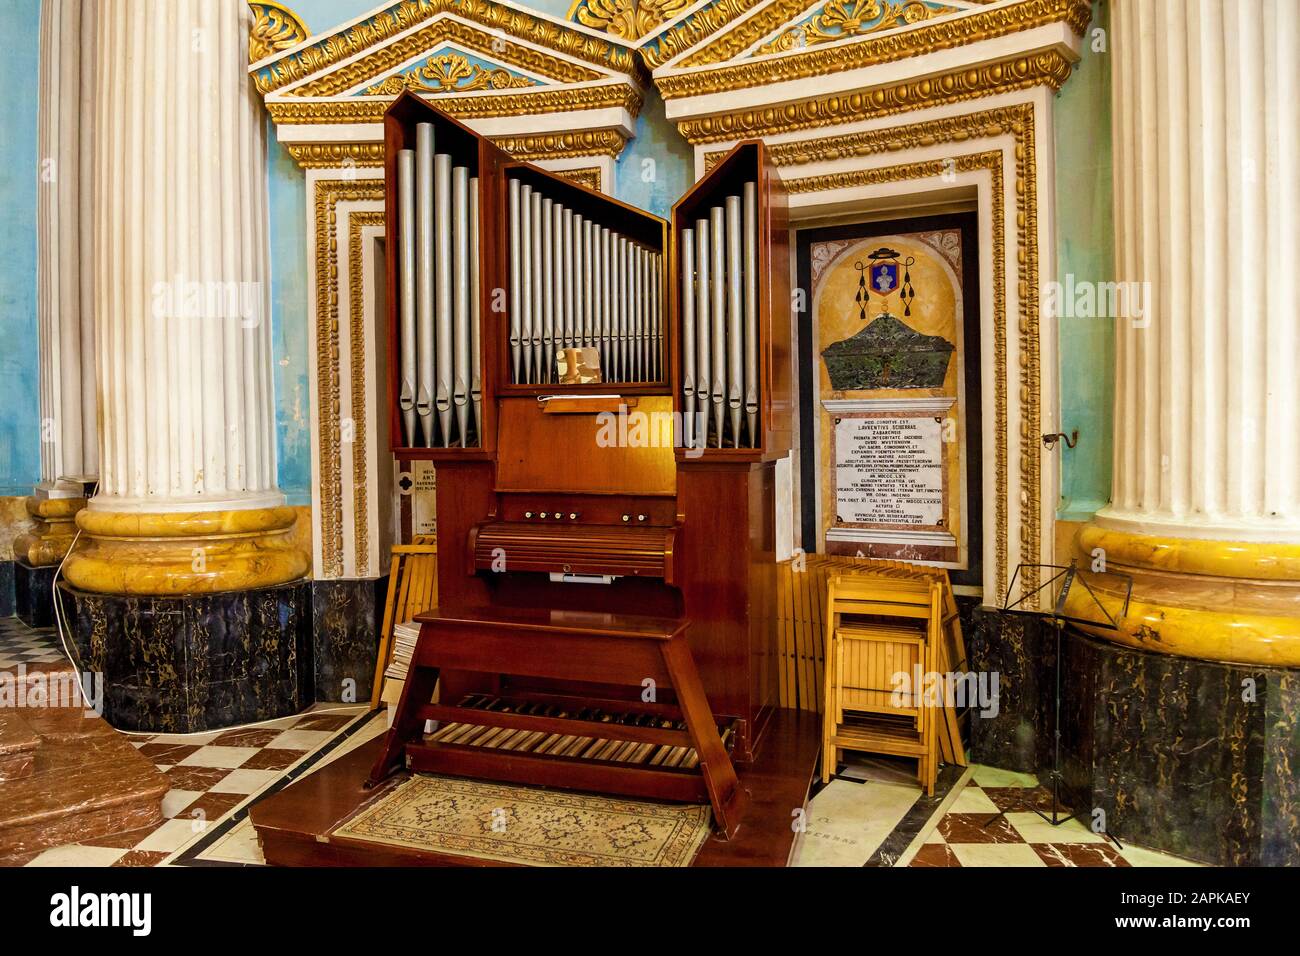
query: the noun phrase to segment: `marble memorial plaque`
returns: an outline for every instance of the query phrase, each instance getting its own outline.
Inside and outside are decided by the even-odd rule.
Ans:
[[[874,414],[842,417],[835,423],[834,446],[836,478],[836,523],[841,525],[901,528],[942,528],[945,518],[943,422],[930,415],[904,415]]]

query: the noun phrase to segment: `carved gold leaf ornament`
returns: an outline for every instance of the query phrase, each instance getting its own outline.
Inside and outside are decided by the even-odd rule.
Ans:
[[[764,2],[766,0],[720,0],[702,8],[672,27],[664,31],[661,35],[639,47],[638,51],[649,67],[654,68],[681,54]],[[798,0],[805,8],[808,0]]]
[[[986,65],[958,70],[947,74],[795,103],[680,121],[677,128],[690,143],[695,144],[779,134],[895,114],[1043,85],[1058,89],[1071,72],[1071,64],[1061,53],[1052,51]]]
[[[958,12],[958,8],[944,6],[932,7],[919,0],[905,0],[901,3],[878,0],[829,0],[822,9],[806,22],[783,32],[757,50],[759,55],[809,47],[817,44],[842,40],[917,23],[947,14]]]
[[[602,86],[553,90],[545,86],[533,87],[503,94],[457,95],[438,100],[438,107],[443,111],[461,118],[507,117],[606,108],[622,108],[635,117],[641,109],[643,97],[640,91],[626,84],[613,84]],[[324,101],[308,100],[297,101],[271,100],[266,103],[267,110],[277,125],[381,123],[390,103],[388,99],[358,99]]]
[[[385,154],[383,142],[374,143],[326,143],[284,144],[292,157],[301,168],[379,167],[384,165]]]
[[[691,5],[691,0],[576,0],[568,12],[568,19],[626,40],[637,40],[681,14]]]
[[[553,171],[556,175],[573,183],[600,192],[602,179],[600,167],[584,167],[580,168]]]
[[[478,64],[471,64],[465,55],[448,53],[429,57],[424,65],[393,76],[365,90],[366,95],[396,95],[406,90],[435,93],[458,92],[520,88],[538,85],[536,80],[526,77],[513,75],[504,68],[487,69]]]
[[[254,15],[249,37],[249,63],[255,63],[275,53],[292,48],[308,38],[309,32],[301,18],[290,9],[272,0],[259,0],[247,3]]]

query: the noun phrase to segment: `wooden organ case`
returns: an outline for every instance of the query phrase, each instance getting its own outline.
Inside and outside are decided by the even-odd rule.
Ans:
[[[421,636],[388,739],[370,775],[372,786],[400,768],[664,799],[711,802],[721,835],[734,835],[746,802],[734,769],[754,760],[777,697],[775,614],[775,461],[788,452],[791,432],[791,373],[786,198],[760,143],[739,144],[675,205],[670,223],[512,158],[415,95],[404,94],[386,116],[389,301],[388,357],[393,454],[437,464],[438,609],[421,615]],[[602,378],[584,383],[570,376],[580,349],[595,349]]]

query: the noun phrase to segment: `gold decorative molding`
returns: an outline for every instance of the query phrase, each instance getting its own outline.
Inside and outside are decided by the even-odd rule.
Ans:
[[[1058,89],[1072,71],[1069,61],[1056,50],[960,70],[942,75],[804,101],[678,122],[679,132],[693,144],[766,136],[902,113],[1043,85]]]
[[[498,33],[517,38],[594,65],[629,75],[639,75],[642,68],[633,50],[614,40],[591,35],[517,9],[485,0],[398,0],[385,9],[339,33],[323,37],[320,41],[255,72],[257,89],[264,94],[279,90],[354,57],[445,13],[450,13]]]
[[[253,64],[275,53],[289,49],[308,39],[310,32],[301,18],[286,6],[272,0],[251,0],[248,4],[253,14],[253,20],[249,36],[249,63]]]
[[[453,42],[476,53],[509,63],[561,83],[577,83],[609,78],[609,74],[506,39],[454,20],[440,20],[420,31],[382,46],[362,58],[285,92],[288,96],[323,97],[340,95],[377,78],[443,43]]]
[[[627,40],[637,40],[683,13],[691,4],[693,0],[575,0],[568,11],[567,19]]]
[[[287,150],[301,168],[377,167],[384,166],[384,145],[381,141],[371,143],[326,143],[286,144]]]
[[[335,232],[337,224],[337,207],[340,202],[368,201],[383,202],[385,185],[378,179],[322,180],[315,184],[314,213],[314,249],[316,297],[314,322],[317,375],[317,413],[316,431],[319,447],[320,539],[323,577],[336,578],[343,574],[342,496],[340,443],[341,409],[339,363],[339,244]]]
[[[619,130],[605,129],[546,134],[494,137],[493,142],[517,159],[528,161],[602,155],[617,157],[626,144],[626,138]]]
[[[889,167],[870,167],[835,173],[782,180],[791,195],[939,177],[957,171],[987,170],[991,178],[991,210],[993,241],[993,261],[999,265],[993,271],[994,317],[995,473],[996,477],[995,516],[996,587],[999,594],[1005,590],[1007,558],[1009,548],[1007,504],[1008,495],[1007,366],[1006,332],[1007,324],[1005,259],[1005,204],[1004,153],[998,149]],[[1022,414],[1031,397],[1022,392]],[[1035,509],[1038,498],[1036,489],[1031,495]]]
[[[423,66],[389,77],[385,80],[366,89],[365,95],[398,95],[405,91],[439,93],[526,88],[538,85],[538,81],[522,76],[515,76],[503,68],[486,69],[477,64],[471,64],[465,55],[448,53],[429,57]]]
[[[1014,174],[1018,316],[1017,393],[1020,404],[1020,452],[1018,466],[1023,494],[1020,504],[1020,537],[1025,561],[1037,562],[1041,536],[1041,448],[1032,438],[1041,433],[1041,361],[1039,347],[1039,257],[1037,201],[1037,165],[1034,105],[1026,103],[897,127],[770,145],[767,153],[777,167],[879,155],[917,147],[959,143],[1005,135],[1013,138],[1011,152],[995,151],[884,168],[870,167],[784,181],[789,192],[795,194],[932,177],[953,169],[988,169],[992,176],[992,221],[994,236],[994,333],[996,462],[997,591],[1003,593],[1007,584],[1008,433],[1008,362],[1006,328],[1005,220],[1003,202],[1006,167]],[[705,155],[706,168],[714,164],[727,151],[718,150]],[[1031,569],[1024,581],[1030,591],[1038,584],[1037,572]]]
[[[617,107],[635,115],[640,111],[643,98],[639,90],[626,84],[612,84],[603,86],[562,90],[553,90],[543,87],[501,95],[482,95],[472,96],[444,95],[437,98],[438,108],[461,119],[529,115]],[[300,125],[354,123],[381,123],[392,100],[386,98],[315,101],[267,101],[267,110],[277,125]]]
[[[651,40],[647,39],[638,49],[640,56],[651,69],[660,66],[746,14],[766,0],[721,0],[701,9]],[[803,0],[805,8],[808,4],[807,0]]]
[[[792,27],[758,48],[755,52],[760,55],[807,48],[821,44],[865,36],[891,29],[912,25],[957,12],[959,8],[944,6],[931,7],[921,0],[828,0],[821,10],[806,22]]]
[[[967,45],[1057,22],[1066,22],[1081,36],[1091,18],[1090,0],[1022,0],[1011,5],[949,17],[910,29],[833,46],[773,55],[721,66],[712,71],[670,76],[657,81],[665,98],[735,89],[842,72]],[[772,5],[690,54],[675,66],[688,67],[718,64],[734,59],[759,40],[788,23],[804,6],[804,0],[777,0]],[[706,79],[709,89],[698,89]]]
[[[554,171],[555,175],[574,183],[596,191],[601,191],[602,173],[600,167],[585,167],[579,168]]]
[[[356,575],[366,578],[371,572],[369,561],[368,493],[369,485],[366,423],[368,414],[365,389],[357,387],[357,383],[365,381],[366,360],[365,299],[363,233],[366,228],[385,226],[385,214],[381,211],[352,213],[349,223],[349,327],[352,394],[352,444],[354,539],[356,543]],[[378,334],[375,339],[381,343],[384,335]]]

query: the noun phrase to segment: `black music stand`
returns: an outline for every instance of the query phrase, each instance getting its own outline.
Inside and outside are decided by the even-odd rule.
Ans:
[[[1112,615],[1079,572],[1076,559],[1071,559],[1070,565],[1036,564],[1019,563],[1011,579],[1001,608],[1003,612],[1050,621],[1055,634],[1055,683],[1052,784],[1052,811],[1050,816],[1035,807],[1034,812],[1055,828],[1079,816],[1082,811],[1074,811],[1064,816],[1060,798],[1060,788],[1063,775],[1060,758],[1061,732],[1060,712],[1062,701],[1061,676],[1062,638],[1067,622],[1110,630],[1118,630],[1118,620],[1126,616],[1131,596],[1132,576],[1112,572],[1096,572],[1125,581],[1124,601],[1118,615]],[[1086,618],[1065,614],[1065,607],[1069,594],[1076,582],[1082,586],[1100,613],[1100,618]],[[1051,577],[1014,601],[1010,600],[1016,584],[1026,568],[1055,572]],[[1059,581],[1060,585],[1049,612],[1026,607],[1026,603],[1045,590],[1051,589]],[[1107,831],[1101,832],[1119,848],[1119,841]],[[986,823],[985,828],[1006,813],[1001,811]]]

